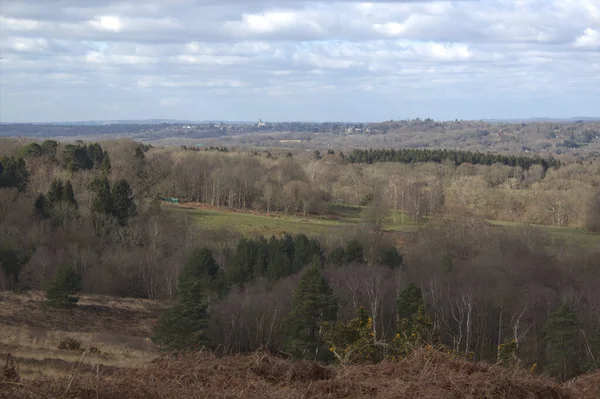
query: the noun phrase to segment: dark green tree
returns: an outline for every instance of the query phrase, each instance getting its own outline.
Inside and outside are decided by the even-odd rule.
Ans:
[[[352,239],[347,243],[345,251],[345,256],[344,263],[348,264],[356,262],[363,263],[364,259],[363,247],[356,239]]]
[[[46,219],[50,216],[51,208],[51,204],[44,195],[40,193],[36,198],[34,205],[34,209],[35,215],[41,219]]]
[[[64,186],[62,180],[54,180],[51,184],[50,188],[47,194],[47,198],[51,204],[54,204],[60,202],[63,198],[63,194]]]
[[[398,326],[398,333],[411,335],[410,334],[413,330],[413,324],[415,317],[418,313],[419,309],[424,305],[421,288],[416,283],[409,283],[402,291],[399,296],[397,302]]]
[[[547,365],[547,370],[549,374],[560,378],[565,381],[579,373],[579,330],[581,325],[574,311],[567,304],[563,304],[554,312],[549,317],[544,326],[544,341],[546,345]]]
[[[7,188],[12,187],[16,188],[20,191],[24,191],[27,185],[29,178],[29,173],[27,169],[26,163],[23,158],[17,158],[13,156],[5,156],[0,161],[0,188]]]
[[[182,351],[197,350],[209,343],[203,333],[208,325],[209,316],[208,312],[207,293],[210,289],[211,276],[216,276],[218,272],[218,266],[210,251],[205,249],[201,249],[194,252],[184,267],[181,276],[177,294],[176,304],[167,310],[158,320],[153,341],[165,349]]]
[[[41,156],[43,152],[42,148],[39,144],[35,143],[30,143],[21,149],[21,154],[24,156]]]
[[[75,295],[81,291],[81,276],[72,266],[62,265],[56,271],[54,275],[45,288],[45,291],[48,304],[54,307],[66,307],[77,303],[79,298]]]
[[[113,215],[113,199],[111,193],[110,187],[110,183],[107,177],[103,176],[104,177],[98,177],[93,180],[90,187],[94,194],[92,201],[92,209],[94,212],[109,215]]]
[[[54,140],[45,140],[41,145],[42,155],[46,157],[51,159],[55,159],[57,153],[58,147],[58,142]]]
[[[103,174],[108,175],[111,171],[111,163],[109,155],[106,151],[104,153],[100,162],[99,167]]]
[[[73,205],[77,209],[78,205],[76,201],[73,188],[70,180],[67,180],[63,188],[62,196],[61,200],[66,203],[70,205]]]
[[[322,272],[321,268],[317,266],[311,266],[303,275],[293,295],[292,308],[285,322],[286,342],[286,349],[295,356],[305,358],[313,358],[323,360],[331,356],[319,333],[321,326],[324,322],[335,321],[337,317],[338,303]]]
[[[74,172],[79,170],[83,170],[92,169],[94,165],[94,161],[93,161],[88,154],[88,148],[84,145],[79,145],[67,144],[63,153],[63,164],[69,171]]]
[[[137,208],[133,198],[133,190],[126,180],[121,179],[113,184],[111,195],[112,197],[112,212],[110,212],[118,221],[120,225],[125,225],[130,217],[137,215]]]
[[[21,271],[22,266],[27,260],[19,256],[19,254],[9,246],[4,247],[0,247],[0,267],[4,276],[6,283],[8,289],[15,289],[19,282],[19,278]]]

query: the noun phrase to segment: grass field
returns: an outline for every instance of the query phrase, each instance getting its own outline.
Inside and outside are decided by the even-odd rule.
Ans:
[[[315,235],[326,234],[336,234],[342,229],[360,224],[362,208],[357,206],[329,205],[327,215],[322,217],[312,216],[304,218],[300,216],[273,214],[269,215],[247,212],[235,212],[225,209],[219,209],[205,206],[193,207],[170,205],[163,205],[164,209],[190,218],[196,223],[207,229],[226,229],[236,231],[244,235],[257,234],[269,235],[284,233]],[[594,235],[581,228],[567,227],[528,225],[520,223],[497,221],[488,221],[495,226],[506,228],[517,228],[527,226],[538,228],[548,233],[551,243],[562,242],[590,247],[600,244],[600,235]],[[402,223],[402,212],[397,212],[395,224],[392,216],[389,217],[384,229],[392,233],[402,233],[413,232],[426,223],[413,223],[410,215],[404,215],[404,223]]]
[[[260,234],[269,235],[287,232],[286,233],[316,235],[338,231],[342,228],[357,225],[361,222],[360,216],[361,208],[355,207],[331,206],[329,216],[319,217],[314,216],[303,218],[302,216],[269,215],[241,212],[235,212],[228,210],[220,210],[203,207],[197,208],[169,205],[163,205],[165,209],[189,217],[203,227],[209,229],[231,229],[246,235],[253,234]],[[415,231],[419,226],[412,223],[409,218],[405,216],[405,224],[400,223],[401,219],[400,213],[395,224],[391,221],[383,227],[387,230],[391,231],[406,232]]]

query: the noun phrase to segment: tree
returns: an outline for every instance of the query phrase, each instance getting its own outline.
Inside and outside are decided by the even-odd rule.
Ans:
[[[62,265],[56,271],[52,279],[45,288],[46,297],[49,304],[54,307],[65,307],[77,303],[79,298],[75,295],[81,291],[81,276],[72,266]]]
[[[563,304],[554,312],[550,316],[546,322],[543,329],[544,333],[544,340],[546,344],[546,351],[548,363],[548,371],[551,375],[559,377],[565,381],[578,373],[578,340],[580,324],[576,314],[567,304]]]
[[[111,195],[110,184],[108,178],[104,176],[105,177],[98,177],[93,180],[90,187],[94,194],[92,201],[92,210],[95,212],[109,215],[113,213],[113,199]]]
[[[47,198],[52,205],[61,201],[63,197],[63,193],[64,187],[62,180],[54,180],[51,184],[50,188],[47,194]]]
[[[307,358],[312,357],[319,359],[325,359],[329,354],[319,333],[322,323],[336,321],[338,302],[324,277],[320,267],[312,266],[303,275],[294,293],[292,303],[292,309],[286,320],[286,349],[296,356]]]
[[[64,186],[61,200],[70,205],[73,205],[76,209],[78,206],[75,197],[72,185],[70,180],[67,180]]]
[[[48,200],[44,195],[45,194],[40,193],[36,198],[34,205],[34,209],[35,215],[41,219],[47,219],[50,215],[51,205]]]
[[[384,225],[385,221],[389,215],[389,211],[381,199],[376,199],[369,204],[361,213],[362,220],[366,224],[372,229],[376,231],[382,230]]]
[[[124,225],[128,222],[126,221],[137,214],[137,208],[133,198],[133,191],[127,180],[121,179],[113,184],[112,191],[112,211],[110,213],[118,219],[119,224]]]
[[[169,309],[160,317],[156,327],[155,334],[152,340],[163,348],[180,351],[197,350],[209,343],[204,333],[208,325],[209,316],[206,296],[210,286],[210,278],[217,274],[218,267],[210,251],[206,249],[196,250],[185,266],[181,276],[175,305]]]
[[[10,289],[15,289],[18,284],[22,266],[27,260],[22,259],[17,252],[8,246],[6,247],[0,247],[0,267],[2,271],[4,278],[5,284],[5,288]]]
[[[20,191],[24,191],[27,185],[29,178],[29,173],[27,169],[26,163],[23,158],[16,158],[12,156],[5,156],[0,161],[0,188],[7,188],[12,187],[16,188]]]
[[[398,321],[398,333],[403,334],[407,334],[410,336],[413,330],[413,325],[414,319],[423,303],[421,288],[414,283],[410,283],[402,291],[398,297],[397,303]]]

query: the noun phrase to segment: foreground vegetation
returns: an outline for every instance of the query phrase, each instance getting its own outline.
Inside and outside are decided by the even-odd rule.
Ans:
[[[13,399],[34,399],[46,397],[119,399],[190,398],[333,398],[389,398],[404,399],[468,398],[527,399],[531,398],[558,399],[595,399],[598,392],[598,376],[568,384],[561,385],[551,380],[533,376],[527,372],[513,372],[483,364],[470,363],[447,355],[422,350],[397,363],[384,363],[372,366],[351,366],[340,368],[327,367],[311,362],[290,362],[265,353],[258,353],[219,358],[205,352],[177,357],[163,357],[137,368],[122,369],[117,373],[94,375],[69,373],[66,378],[45,378],[19,385],[0,385]]]

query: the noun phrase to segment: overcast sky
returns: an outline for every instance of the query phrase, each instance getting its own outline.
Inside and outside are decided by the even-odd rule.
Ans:
[[[201,120],[231,120],[374,121],[421,117],[441,120],[495,118],[600,116],[600,0],[523,0],[409,1],[198,0],[124,1],[100,0],[0,0],[0,69],[0,121],[9,122],[69,121],[166,118]]]

